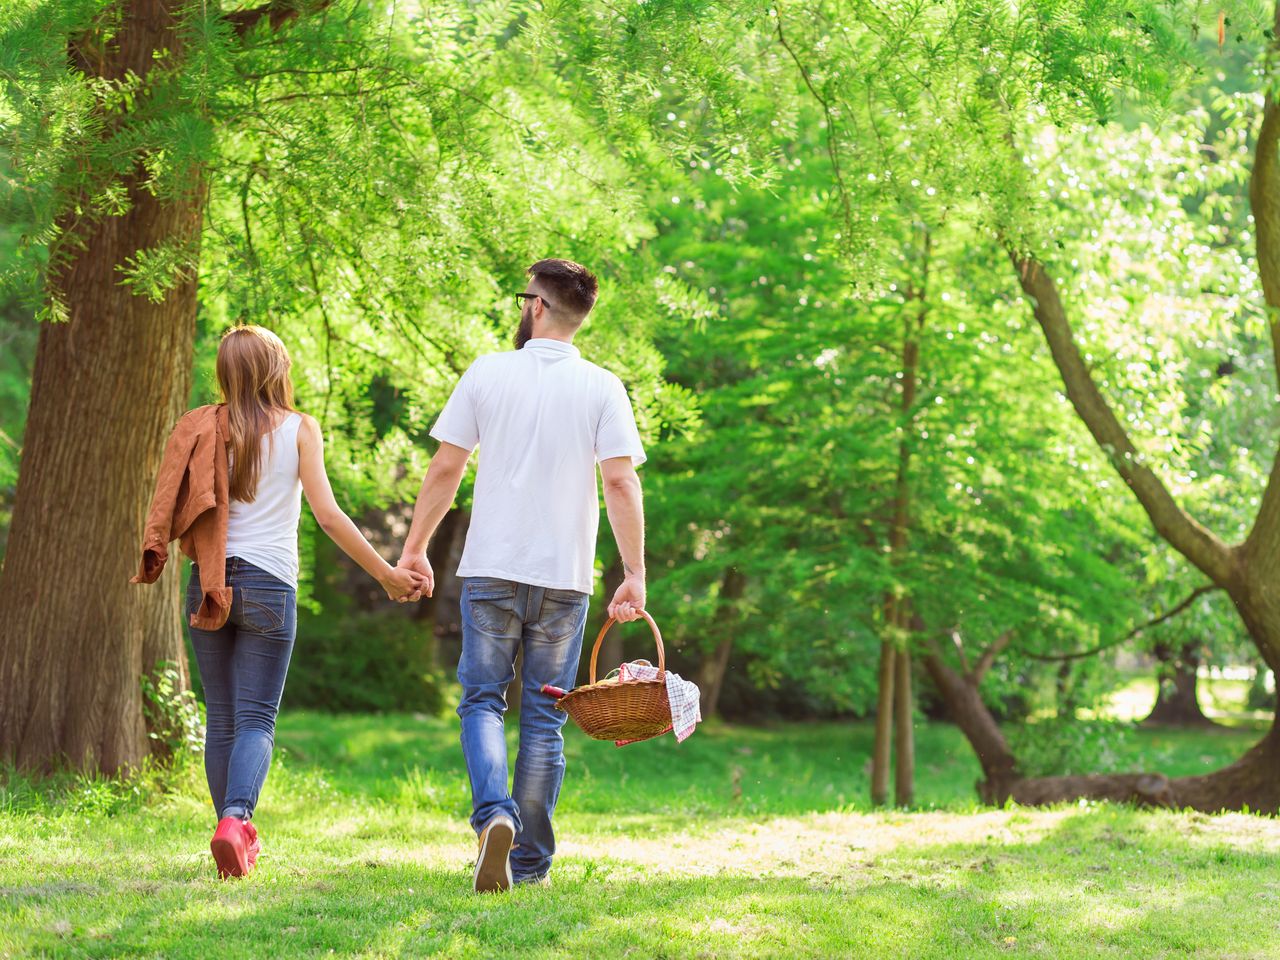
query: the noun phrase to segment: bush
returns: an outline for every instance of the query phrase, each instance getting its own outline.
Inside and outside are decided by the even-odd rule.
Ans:
[[[411,711],[435,714],[442,709],[444,698],[444,676],[434,663],[434,643],[429,629],[393,610],[385,613],[316,614],[299,608],[297,637],[284,696],[284,705],[293,708],[306,707],[330,712]]]
[[[143,712],[149,737],[152,741],[151,755],[159,762],[179,763],[185,755],[199,756],[204,750],[205,728],[195,692],[186,688],[176,664],[162,660],[150,675],[143,676],[140,680],[143,698]]]
[[[1031,777],[1114,772],[1124,764],[1127,753],[1124,748],[1131,735],[1133,726],[1112,721],[1057,718],[1014,726],[1008,733],[1009,743],[1023,774]]]

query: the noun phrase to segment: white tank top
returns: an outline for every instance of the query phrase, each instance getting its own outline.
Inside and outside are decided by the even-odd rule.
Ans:
[[[297,588],[299,566],[297,541],[301,500],[297,433],[302,418],[295,412],[287,415],[276,429],[262,436],[260,470],[255,499],[248,503],[234,499],[229,502],[226,557],[237,556]]]

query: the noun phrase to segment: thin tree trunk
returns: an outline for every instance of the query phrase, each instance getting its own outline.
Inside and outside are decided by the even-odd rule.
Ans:
[[[895,804],[900,807],[910,806],[913,801],[915,756],[914,751],[914,711],[911,675],[911,655],[908,648],[897,651],[895,659],[895,726],[896,730],[895,757]]]
[[[1162,643],[1156,645],[1154,652],[1161,665],[1157,675],[1157,698],[1152,710],[1141,722],[1146,725],[1189,726],[1215,726],[1214,721],[1204,714],[1198,702],[1197,691],[1197,674],[1199,663],[1196,645],[1192,643],[1183,644],[1177,651]]]
[[[132,587],[128,581],[137,568],[144,516],[166,435],[187,404],[196,309],[196,281],[187,275],[156,304],[121,285],[118,266],[142,250],[176,242],[195,249],[199,243],[204,189],[197,169],[183,198],[161,201],[140,186],[141,173],[126,179],[131,206],[126,215],[77,224],[70,213],[62,219],[68,256],[51,270],[50,289],[66,305],[69,320],[42,327],[36,356],[20,475],[0,591],[0,758],[27,768],[46,768],[63,759],[78,767],[114,771],[137,764],[147,753],[139,678],[163,659],[185,666],[178,593],[180,559],[174,558],[158,585]],[[91,75],[119,80],[129,71],[146,78],[158,49],[182,50],[172,2],[130,0],[112,41],[72,47],[77,67]]]
[[[701,710],[703,717],[708,719],[716,713],[733,646],[733,608],[736,602],[741,599],[745,586],[745,577],[734,567],[728,567],[722,579],[714,629],[722,634],[714,650],[701,661],[699,672],[699,683],[701,694]]]
[[[717,644],[715,649],[702,660],[699,671],[699,684],[701,696],[701,711],[704,719],[708,719],[716,713],[733,645],[732,635],[726,635]]]
[[[892,592],[885,600],[885,624],[890,636],[882,644],[879,678],[880,683],[872,761],[872,801],[876,806],[887,802],[891,731],[890,711],[896,707],[898,718],[898,766],[895,782],[895,794],[900,805],[905,805],[913,792],[914,756],[910,678],[910,659],[908,598]],[[919,303],[915,314],[903,316],[902,345],[902,391],[900,403],[901,427],[892,521],[889,536],[889,561],[892,568],[900,566],[908,546],[911,501],[910,492],[911,430],[917,390],[920,345],[919,339],[927,314],[927,295],[931,238],[927,230],[923,237],[921,283],[911,296]]]
[[[872,759],[871,802],[875,807],[888,803],[889,791],[889,779],[892,745],[892,726],[895,682],[896,676],[896,650],[893,640],[887,637],[881,643],[878,679],[878,691]]]
[[[1246,709],[1253,710],[1267,710],[1273,712],[1277,710],[1277,699],[1274,691],[1268,691],[1266,680],[1268,673],[1267,667],[1258,664],[1254,669],[1246,697]]]
[[[440,527],[428,546],[428,556],[435,574],[435,588],[428,604],[420,614],[430,624],[435,650],[435,663],[447,666],[455,664],[459,658],[461,649],[461,582],[456,573],[465,543],[470,517],[467,511],[457,508],[448,511]]]

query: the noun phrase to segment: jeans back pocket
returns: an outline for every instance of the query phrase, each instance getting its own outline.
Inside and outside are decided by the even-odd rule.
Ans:
[[[241,607],[240,621],[243,626],[260,633],[272,633],[280,630],[285,624],[289,599],[288,595],[285,591],[266,590],[251,588],[235,588],[240,593]]]

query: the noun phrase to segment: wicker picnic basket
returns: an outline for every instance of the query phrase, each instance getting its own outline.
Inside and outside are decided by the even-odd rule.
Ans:
[[[641,611],[641,615],[651,628],[658,652],[657,678],[653,680],[621,680],[613,679],[597,682],[597,659],[604,637],[616,621],[612,617],[605,623],[595,641],[590,662],[590,684],[574,688],[558,700],[556,706],[567,713],[589,737],[601,740],[643,740],[660,735],[671,728],[672,720],[666,684],[664,647],[658,626],[648,613]]]

